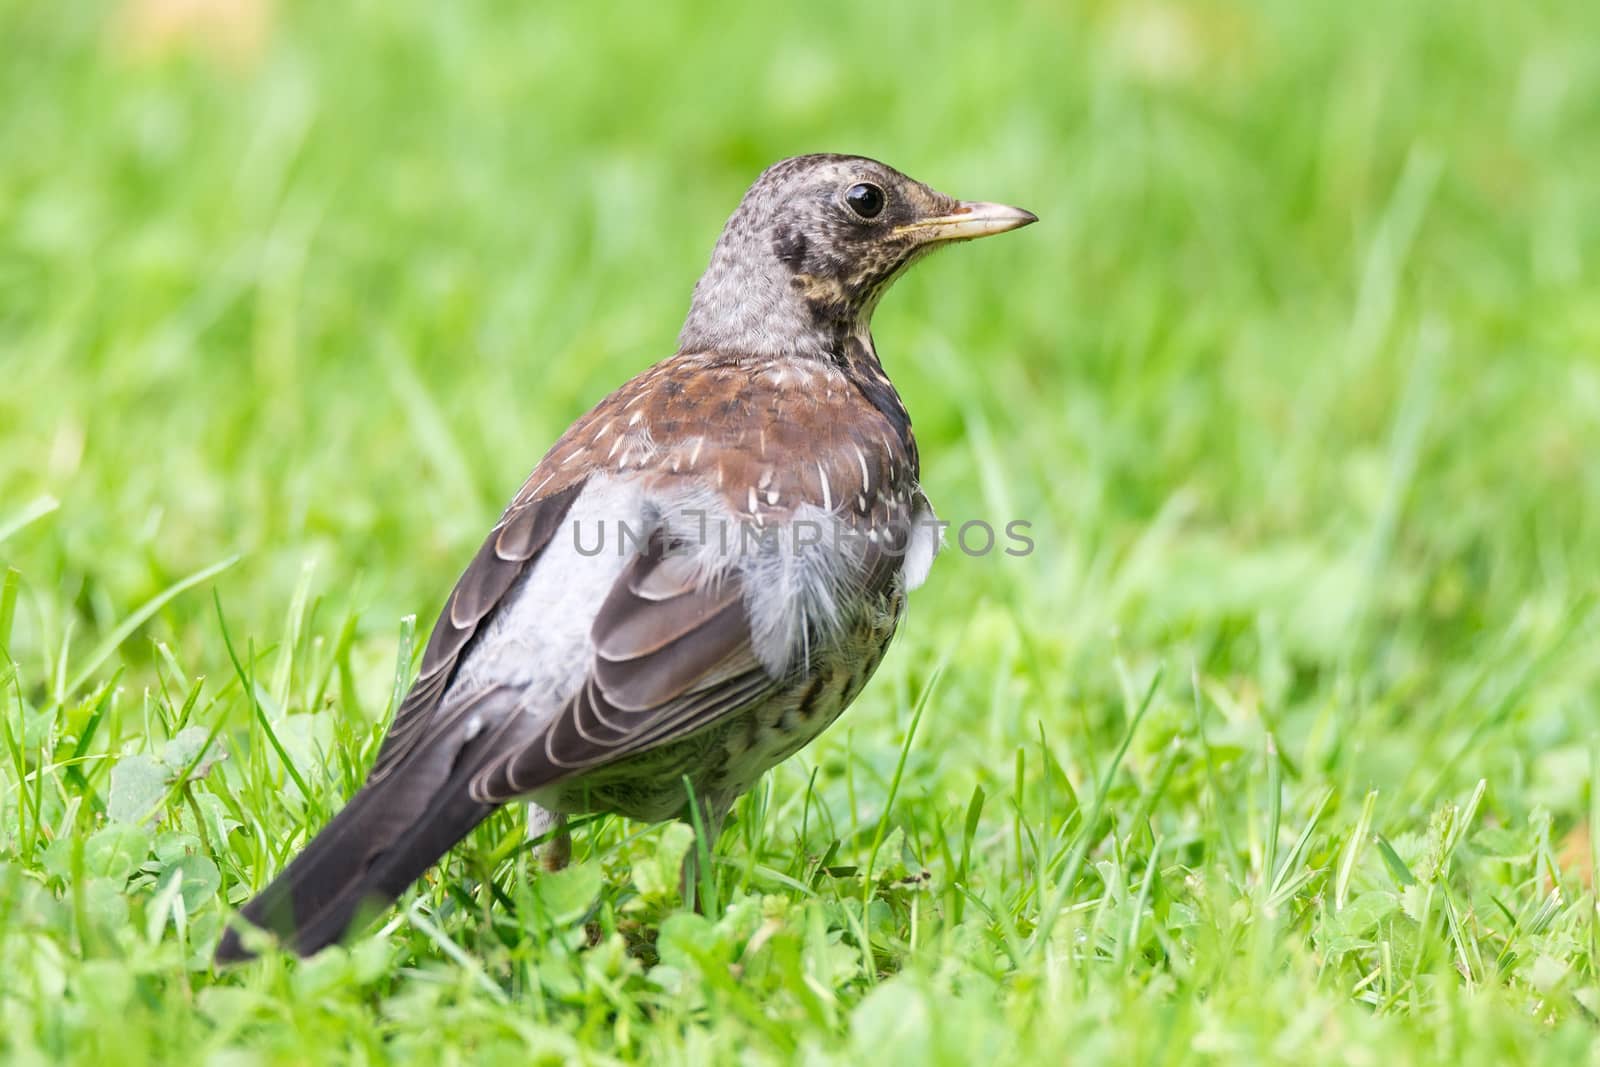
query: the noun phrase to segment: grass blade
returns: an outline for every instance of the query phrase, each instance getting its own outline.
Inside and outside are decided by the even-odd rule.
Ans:
[[[119,624],[89,655],[87,661],[67,684],[60,696],[62,703],[82,687],[127,638],[170,601],[190,589],[218,575],[236,563],[240,557],[235,554],[192,574],[169,587],[142,605]]]

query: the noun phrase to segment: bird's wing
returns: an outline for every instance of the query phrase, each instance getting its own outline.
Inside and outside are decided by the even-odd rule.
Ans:
[[[395,769],[422,738],[430,734],[444,695],[471,640],[551,540],[583,486],[581,481],[537,499],[518,499],[490,533],[458,581],[441,612],[424,653],[420,673],[397,712],[369,777],[372,782],[380,781]]]
[[[591,633],[594,651],[587,677],[579,689],[540,734],[486,768],[473,783],[473,796],[487,803],[500,803],[622,757],[689,735],[764,698],[780,683],[764,669],[754,650],[743,581],[735,571],[708,582],[695,558],[673,553],[659,530],[624,568],[595,617]]]

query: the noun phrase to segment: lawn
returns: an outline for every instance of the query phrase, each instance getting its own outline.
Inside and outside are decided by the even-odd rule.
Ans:
[[[178,0],[0,4],[0,1061],[832,1064],[1600,1062],[1600,926],[1590,834],[1600,802],[1600,42],[1591,3],[1132,3],[695,5]],[[923,263],[883,302],[874,335],[918,428],[925,488],[946,519],[1031,523],[1032,554],[942,554],[875,681],[841,722],[742,801],[719,844],[713,907],[686,910],[674,874],[691,831],[598,819],[579,829],[569,870],[541,876],[518,810],[499,813],[346,947],[213,973],[209,955],[225,919],[322,825],[361,781],[444,595],[523,476],[569,421],[629,375],[668,353],[715,234],[750,180],[772,159],[817,149],[871,154],[956,195],[1025,205],[1041,224]]]

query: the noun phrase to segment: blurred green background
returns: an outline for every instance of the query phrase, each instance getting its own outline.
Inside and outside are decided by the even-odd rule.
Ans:
[[[212,1054],[302,1058],[345,1041],[368,1059],[432,1045],[562,1058],[584,1046],[623,1059],[988,1055],[1075,1046],[1082,1055],[1320,1057],[1591,1056],[1600,985],[1587,825],[1600,667],[1594,601],[1600,545],[1600,23],[1591,3],[694,4],[285,3],[245,0],[0,3],[0,564],[17,572],[0,607],[7,730],[0,799],[0,944],[17,983],[0,1000],[13,1055],[152,1057],[178,1039]],[[573,1001],[495,956],[483,915],[434,915],[463,958],[390,926],[393,960],[440,969],[308,978],[280,960],[219,985],[200,968],[217,923],[357,782],[390,697],[403,615],[427,623],[480,537],[551,440],[602,394],[672,349],[690,291],[724,218],[765,164],[809,150],[870,154],[954,195],[1023,204],[1043,219],[1027,232],[941,254],[901,281],[876,316],[877,345],[915,420],[927,492],[945,518],[1031,521],[1038,551],[1026,558],[942,556],[879,680],[840,727],[774,780],[765,835],[724,849],[805,881],[828,846],[865,871],[890,825],[932,876],[924,910],[859,878],[816,890],[828,907],[874,898],[893,936],[829,986],[832,1008],[784,1014],[801,962],[730,993],[701,960],[652,985],[649,952],[605,981],[663,999],[639,1015],[598,995]],[[178,850],[213,864],[192,901],[195,945],[149,916],[170,868],[160,848],[115,886],[133,918],[84,934],[85,871],[64,844],[105,827],[117,761],[156,752],[184,724],[216,729],[231,757],[194,786],[241,826]],[[577,931],[626,910],[630,858],[656,840],[614,826],[594,832],[607,883]],[[1021,956],[1065,869],[1069,920],[1091,948]],[[731,893],[774,894],[767,920],[805,944],[814,897],[747,874]],[[1098,823],[1083,814],[1152,679],[1155,693]],[[277,699],[259,714],[234,675],[214,596],[237,652]],[[1312,874],[1269,908],[1256,894],[1286,855]],[[262,742],[257,717],[278,718],[310,797]],[[883,816],[913,706],[927,699],[893,814]],[[799,826],[812,793],[849,811],[849,830]],[[213,809],[172,791],[159,822],[174,833]],[[1125,909],[1119,954],[1095,949],[1112,899]],[[861,928],[822,907],[829,945],[861,945]],[[964,834],[975,859],[954,869],[934,842]],[[434,997],[403,1021],[384,1013],[421,989]],[[606,942],[571,952],[583,984]],[[479,976],[511,997],[472,1009]],[[1364,891],[1377,918],[1337,924]],[[749,915],[718,933],[746,953]],[[238,555],[233,565],[171,595],[184,579]],[[962,823],[976,786],[989,798],[978,821]],[[1450,908],[1404,896],[1437,883]]]

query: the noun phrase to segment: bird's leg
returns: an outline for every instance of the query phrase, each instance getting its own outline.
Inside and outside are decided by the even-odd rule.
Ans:
[[[553,830],[557,831],[555,836],[535,848],[536,857],[545,872],[554,872],[564,869],[570,860],[571,852],[571,838],[566,829],[566,816],[531,805],[528,813],[527,836],[529,840],[537,839]]]
[[[696,836],[683,860],[680,879],[681,898],[687,903],[692,902],[696,913],[707,914],[712,902],[709,898],[713,876],[711,865],[714,850],[731,803],[710,797],[695,796],[693,810],[686,810],[682,818],[696,829]]]

